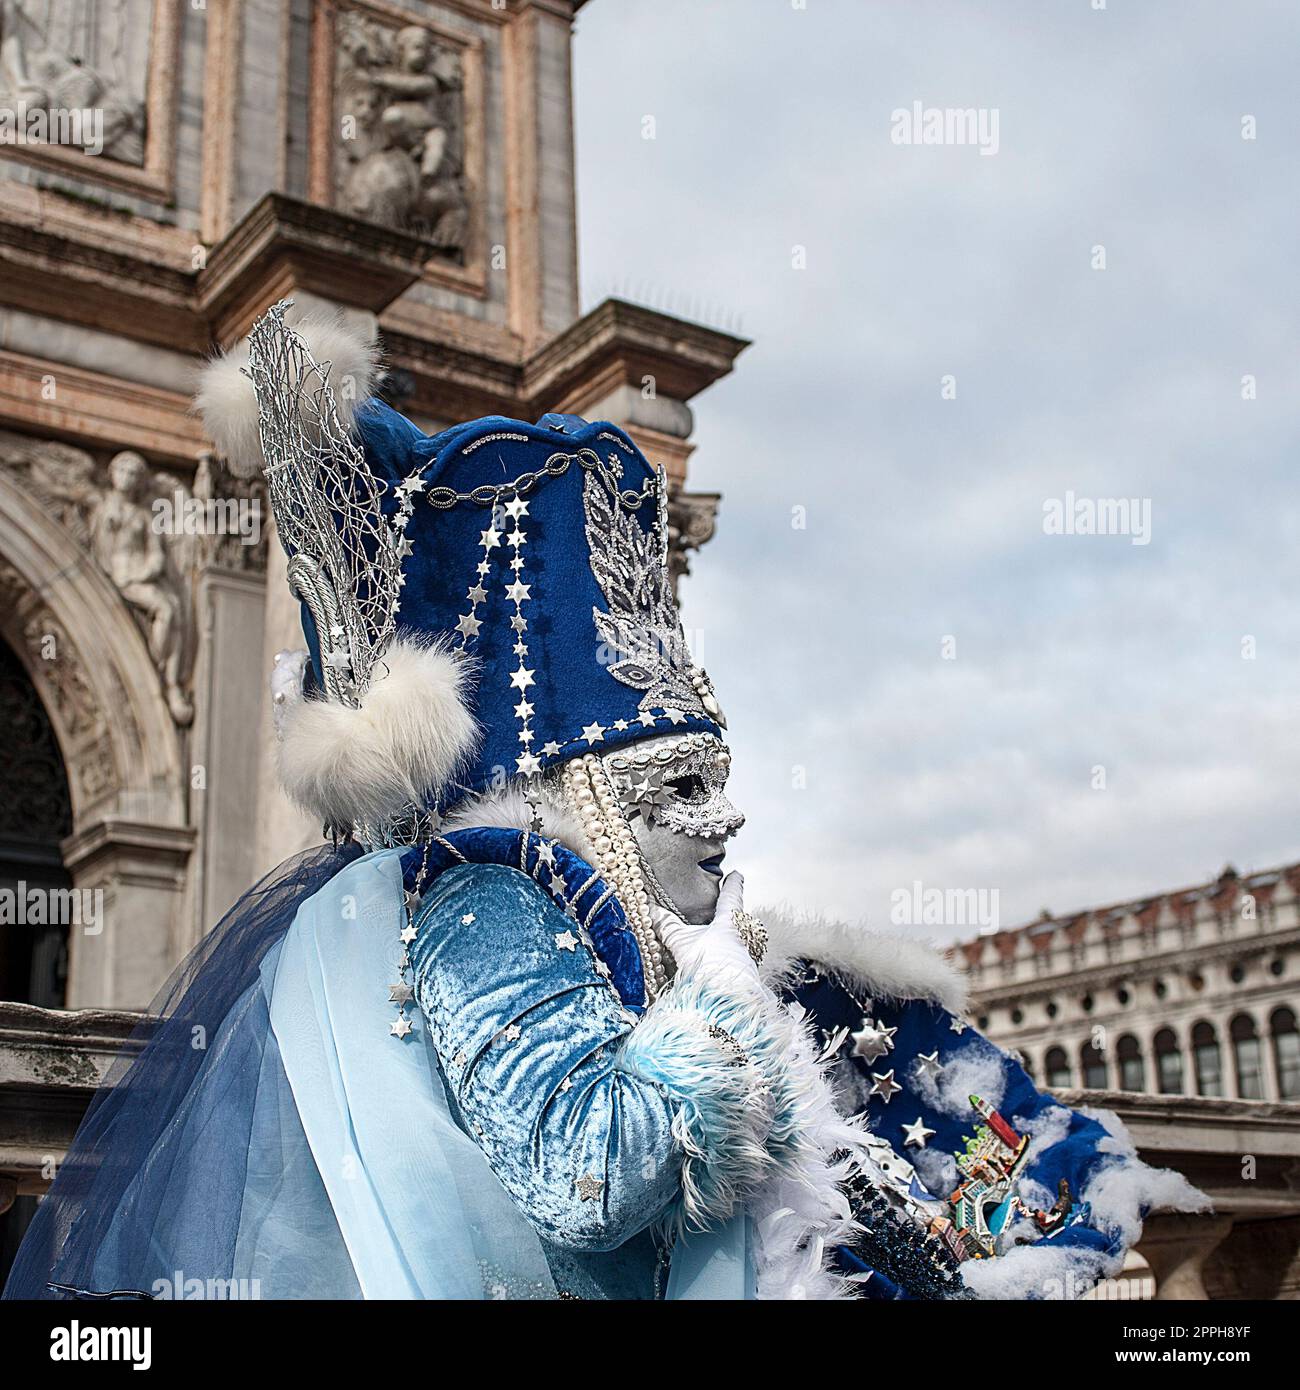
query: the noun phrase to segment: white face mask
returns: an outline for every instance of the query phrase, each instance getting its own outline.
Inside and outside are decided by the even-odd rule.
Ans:
[[[651,891],[688,923],[706,923],[712,918],[720,888],[725,842],[743,826],[744,817],[724,794],[731,754],[713,734],[695,733],[684,735],[664,734],[640,740],[601,759],[640,850]]]

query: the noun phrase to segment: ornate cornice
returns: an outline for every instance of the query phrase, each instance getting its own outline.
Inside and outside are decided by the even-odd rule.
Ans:
[[[1120,958],[1095,965],[984,986],[972,983],[971,996],[973,1004],[992,1007],[1064,993],[1076,993],[1140,981],[1175,972],[1185,974],[1198,965],[1246,958],[1300,945],[1295,927],[1288,927],[1259,935],[1180,948],[1153,955]]]
[[[750,344],[748,340],[611,297],[550,340],[529,359],[525,369],[523,387],[526,398],[541,409],[580,409],[584,398],[595,399],[619,384],[639,385],[645,376],[654,377],[656,393],[681,401],[690,400],[733,369],[736,359]]]

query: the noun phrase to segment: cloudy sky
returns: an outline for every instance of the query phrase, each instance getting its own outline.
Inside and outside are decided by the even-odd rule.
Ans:
[[[740,331],[755,341],[733,375],[698,399],[692,486],[724,493],[719,530],[685,585],[685,616],[730,716],[735,796],[751,817],[730,858],[747,873],[751,903],[783,898],[884,925],[897,887],[996,888],[1002,926],[1211,878],[1230,860],[1243,872],[1300,858],[1300,703],[1297,276],[1300,92],[1294,73],[1300,17],[1292,4],[1138,0],[905,4],[843,0],[590,0],[577,21],[575,80],[584,308],[615,292]],[[892,112],[919,104],[997,114],[997,146],[895,144]],[[1044,503],[1129,497],[1150,508],[1150,537],[1044,534]]]

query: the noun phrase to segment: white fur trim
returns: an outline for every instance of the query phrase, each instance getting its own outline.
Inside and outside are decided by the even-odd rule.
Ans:
[[[530,828],[531,808],[523,785],[516,781],[511,781],[498,790],[466,798],[447,813],[443,821],[443,831],[477,827],[492,827],[517,830]],[[541,817],[541,834],[571,850],[591,866],[596,867],[596,855],[577,817],[569,807],[543,787],[534,795]]]
[[[252,381],[246,373],[249,349],[246,342],[212,359],[200,369],[195,391],[195,406],[211,439],[233,473],[245,477],[256,475],[263,467],[260,445],[258,407]],[[378,344],[372,337],[345,322],[341,314],[325,315],[309,315],[291,327],[301,336],[316,362],[325,367],[341,423],[350,430],[355,417],[355,408],[371,395],[378,357]]]
[[[895,933],[876,932],[785,908],[764,908],[753,911],[769,932],[769,950],[762,970],[767,979],[776,980],[798,960],[805,959],[821,964],[869,997],[933,1000],[954,1014],[963,1013],[966,1003],[966,979],[928,942],[911,940]]]
[[[320,699],[301,700],[286,707],[279,750],[280,780],[291,798],[329,826],[375,825],[398,815],[450,781],[476,745],[479,731],[464,698],[469,666],[440,646],[398,637],[375,666],[372,681],[358,708]]]

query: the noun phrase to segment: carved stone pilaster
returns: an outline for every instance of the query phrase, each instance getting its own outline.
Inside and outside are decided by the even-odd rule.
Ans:
[[[672,584],[676,595],[679,580],[690,572],[689,554],[710,541],[715,533],[717,514],[722,494],[679,490],[670,494],[668,507],[669,561]]]

